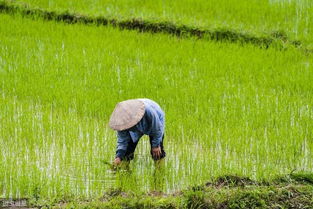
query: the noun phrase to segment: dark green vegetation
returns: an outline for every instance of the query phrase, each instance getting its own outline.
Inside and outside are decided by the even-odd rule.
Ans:
[[[299,40],[307,44],[311,44],[313,39],[312,31],[313,25],[313,2],[310,0],[217,0],[173,0],[169,1],[161,0],[65,0],[16,0],[15,2],[28,5],[32,8],[40,8],[51,11],[64,12],[72,12],[89,16],[101,16],[121,20],[139,19],[145,22],[152,22],[156,23],[163,22],[169,22],[175,25],[187,25],[193,27],[205,29],[209,29],[213,31],[223,28],[227,31],[235,31],[256,36],[268,35],[278,31],[286,35],[292,40]]]
[[[28,206],[60,208],[117,208],[140,209],[146,208],[165,209],[182,209],[187,208],[198,209],[234,209],[257,208],[287,208],[308,209],[313,207],[313,179],[311,174],[291,174],[286,176],[276,178],[270,182],[266,181],[256,182],[247,177],[231,176],[223,176],[216,179],[212,182],[209,182],[204,185],[194,186],[180,192],[168,194],[156,191],[152,191],[147,193],[141,194],[129,192],[125,192],[119,189],[107,190],[101,197],[93,199],[81,199],[73,197],[68,197],[64,199],[53,199],[49,201],[31,198]]]
[[[217,41],[225,41],[241,43],[242,44],[247,43],[251,43],[264,48],[269,48],[267,47],[272,46],[283,49],[290,45],[298,47],[302,49],[306,52],[310,52],[313,50],[305,48],[307,46],[302,46],[302,42],[298,40],[290,40],[285,32],[281,31],[273,31],[269,34],[258,35],[246,33],[226,28],[208,29],[203,29],[185,25],[179,25],[168,22],[154,22],[146,20],[136,19],[121,20],[104,17],[99,16],[99,17],[80,15],[66,11],[62,12],[51,11],[35,8],[29,8],[24,5],[18,4],[14,4],[9,1],[0,2],[0,12],[11,13],[20,13],[21,15],[34,18],[34,17],[38,18],[39,17],[48,20],[60,21],[71,24],[78,23],[100,25],[109,25],[124,29],[137,30],[143,32],[159,33],[160,32],[182,37],[194,36],[200,38]]]

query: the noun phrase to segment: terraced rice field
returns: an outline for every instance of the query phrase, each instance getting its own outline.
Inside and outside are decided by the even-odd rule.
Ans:
[[[258,180],[267,179],[294,171],[312,172],[313,124],[313,55],[291,46],[283,50],[272,47],[265,49],[255,45],[212,41],[189,37],[182,38],[160,33],[140,33],[136,31],[121,30],[112,26],[98,27],[94,25],[74,24],[25,18],[18,14],[0,14],[0,197],[35,197],[45,198],[70,196],[83,197],[95,197],[112,188],[121,188],[126,191],[139,192],[157,191],[172,192],[205,182],[215,177],[227,174],[242,175]],[[214,27],[218,25],[262,33],[283,28],[290,37],[306,42],[310,40],[312,6],[309,1],[290,1],[286,3],[275,1],[264,1],[256,7],[257,2],[241,3],[229,11],[234,1],[227,3],[223,1],[208,3],[201,1],[195,4],[188,0],[184,4],[174,1],[170,3],[145,1],[141,6],[135,1],[96,1],[84,4],[80,1],[28,1],[30,5],[51,10],[62,10],[67,9],[87,14],[113,16],[121,18],[136,17],[169,21],[206,27]],[[131,172],[112,173],[102,161],[113,161],[115,155],[116,135],[107,125],[111,113],[116,103],[125,99],[150,97],[159,103],[166,112],[166,127],[165,148],[167,155],[163,169],[157,171],[149,154],[150,144],[146,137],[141,139],[134,161],[130,164]],[[234,12],[242,8],[242,15]],[[247,12],[257,8],[259,12]],[[296,13],[300,7],[303,13]],[[299,25],[294,24],[299,17]],[[206,13],[211,8],[213,13]],[[290,14],[290,19],[283,18]]]

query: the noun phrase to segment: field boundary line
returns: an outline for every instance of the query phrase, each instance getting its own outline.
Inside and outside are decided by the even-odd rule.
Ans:
[[[69,24],[81,24],[101,26],[105,26],[109,25],[124,30],[135,30],[140,32],[161,33],[173,35],[179,37],[193,37],[206,40],[232,42],[242,44],[252,44],[264,49],[271,47],[269,46],[282,50],[292,46],[301,49],[307,53],[313,52],[313,50],[310,50],[304,47],[301,41],[288,39],[287,35],[282,32],[277,31],[267,35],[259,36],[251,34],[239,32],[234,30],[223,28],[212,30],[193,27],[185,25],[177,25],[170,22],[152,22],[145,20],[138,19],[120,20],[112,18],[107,18],[103,16],[98,16],[94,17],[90,16],[71,13],[67,11],[63,12],[51,11],[39,8],[32,8],[25,4],[17,4],[12,1],[0,1],[0,13],[4,13],[12,15],[17,14],[30,18],[40,18],[44,20],[62,22]]]

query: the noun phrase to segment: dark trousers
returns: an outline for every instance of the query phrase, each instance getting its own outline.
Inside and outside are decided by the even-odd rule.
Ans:
[[[135,144],[131,139],[128,144],[127,149],[125,155],[122,159],[123,160],[129,161],[134,159],[134,153],[137,145],[139,141],[139,139]],[[152,139],[150,136],[150,142],[151,152],[150,152],[153,159],[154,160],[159,160],[165,157],[166,156],[166,152],[164,150],[163,143],[164,139],[164,135],[163,134],[162,140],[160,144],[161,150],[161,154],[160,158],[154,157],[152,154]]]

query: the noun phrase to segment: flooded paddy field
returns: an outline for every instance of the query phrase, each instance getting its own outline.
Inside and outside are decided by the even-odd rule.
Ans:
[[[53,11],[65,11],[94,16],[101,16],[126,20],[133,18],[145,20],[153,22],[162,22],[164,21],[179,25],[183,24],[189,26],[217,30],[221,28],[258,35],[271,34],[279,32],[293,40],[299,40],[307,44],[312,43],[313,39],[312,33],[313,23],[313,2],[309,0],[252,0],[248,1],[228,0],[213,0],[209,1],[205,0],[174,0],[170,1],[158,0],[147,0],[143,1],[137,0],[122,0],[116,1],[94,0],[69,0],[65,1],[61,0],[18,0],[14,2],[26,5],[31,8],[41,8]]]
[[[312,151],[313,145],[313,88],[312,84],[313,72],[313,55],[291,46],[283,50],[272,47],[265,49],[255,45],[208,41],[191,37],[182,38],[161,34],[139,33],[135,31],[120,30],[111,26],[101,27],[24,18],[19,15],[0,14],[0,198],[64,199],[73,197],[90,198],[102,196],[107,191],[122,191],[126,194],[159,192],[163,194],[174,194],[196,185],[204,185],[217,177],[226,175],[245,176],[254,181],[271,180],[279,176],[296,172],[310,173],[313,169]],[[116,134],[107,126],[109,117],[116,103],[124,99],[149,97],[158,102],[166,112],[166,132],[164,144],[167,155],[161,168],[157,170],[150,155],[150,145],[147,137],[142,138],[135,153],[135,159],[131,162],[129,171],[113,172],[105,162],[112,162],[115,156]]]

